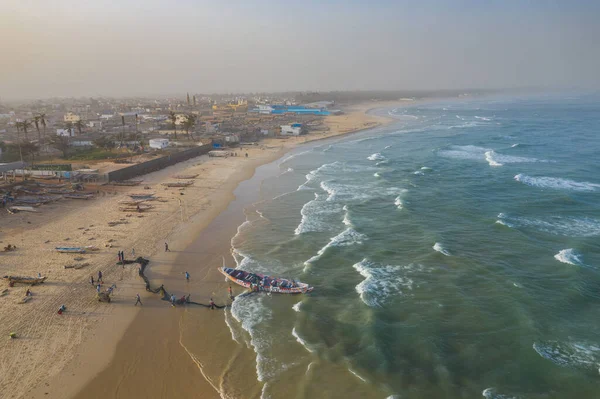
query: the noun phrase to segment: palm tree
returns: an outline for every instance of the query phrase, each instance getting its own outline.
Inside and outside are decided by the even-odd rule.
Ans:
[[[183,125],[184,129],[186,130],[186,134],[190,137],[190,130],[194,130],[193,129],[196,123],[196,115],[194,114],[186,114],[186,119]],[[192,138],[193,140],[193,135]]]
[[[82,129],[84,126],[84,121],[80,119],[74,123],[74,125],[77,129],[80,136],[82,133]]]
[[[27,129],[31,127],[32,126],[32,122],[26,119],[22,122],[21,123],[21,127],[25,135],[25,139],[28,143],[29,142],[27,134]]]
[[[43,127],[43,130],[44,138],[45,140],[46,134],[46,114],[44,113],[42,113],[38,115],[41,123]]]
[[[173,126],[174,132],[174,136],[175,140],[177,139],[176,126],[177,116],[174,111],[170,111],[169,116],[169,118]]]
[[[41,134],[40,130],[39,125],[41,118],[41,116],[40,115],[36,115],[34,118],[33,122],[34,122],[36,129],[38,133],[38,140],[41,144]]]

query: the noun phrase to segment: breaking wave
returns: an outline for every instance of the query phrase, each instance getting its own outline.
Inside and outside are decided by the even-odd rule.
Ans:
[[[386,159],[381,153],[375,153],[366,158],[372,161],[382,161]]]
[[[586,217],[566,217],[556,216],[545,219],[537,219],[522,217],[510,216],[500,213],[496,222],[511,228],[533,228],[550,234],[574,237],[590,237],[600,235],[600,221],[598,220]]]
[[[560,251],[553,257],[557,260],[563,263],[580,266],[583,265],[582,258],[581,260],[581,255],[576,253],[575,249],[565,249]]]
[[[318,251],[316,255],[312,257],[304,263],[305,265],[305,270],[310,265],[320,259],[327,250],[332,247],[343,247],[362,244],[362,243],[369,238],[365,235],[356,231],[353,228],[349,227],[336,236],[331,238],[329,242],[322,248]]]
[[[367,306],[374,307],[381,307],[393,296],[401,295],[407,291],[412,290],[414,284],[413,279],[409,277],[412,271],[423,268],[419,265],[400,266],[392,265],[380,265],[372,262],[367,259],[363,259],[362,261],[353,265],[354,269],[365,279],[355,287],[361,299]]]
[[[600,346],[594,344],[584,343],[549,341],[543,342],[534,342],[533,349],[542,357],[551,361],[557,365],[564,367],[570,367],[592,371],[598,370],[600,363]]]
[[[524,184],[535,187],[567,190],[588,192],[595,191],[600,188],[600,184],[585,182],[577,182],[572,180],[549,177],[534,177],[521,174],[514,175],[515,180]]]
[[[441,243],[437,242],[436,242],[433,247],[434,250],[446,256],[451,256],[451,254],[445,249]]]

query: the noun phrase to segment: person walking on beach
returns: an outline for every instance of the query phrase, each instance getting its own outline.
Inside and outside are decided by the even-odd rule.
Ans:
[[[135,250],[136,249],[132,248],[131,253],[133,259],[135,259]]]
[[[190,276],[190,275],[187,271],[183,274],[185,274],[185,277],[188,282],[189,282]]]
[[[125,262],[124,251],[120,251],[121,256],[121,260],[124,265]]]
[[[139,294],[140,293],[136,294],[136,301],[134,306],[137,306],[138,302],[141,306],[143,305],[141,301],[141,299]]]
[[[103,283],[103,276],[101,271],[98,271],[98,283],[101,284]]]
[[[94,284],[94,279],[93,275],[91,276],[90,277],[90,282],[93,287]]]
[[[165,242],[165,252],[170,252],[170,250],[168,245],[169,244]]]
[[[172,306],[175,307],[176,299],[176,298],[174,294],[172,294],[170,300],[171,298]]]
[[[229,296],[232,301],[234,300],[234,296],[233,295],[231,286],[228,287],[228,292]]]
[[[118,250],[118,263],[122,263],[121,254],[120,250],[119,252]]]
[[[209,306],[212,311],[215,307],[215,304],[213,300],[213,298],[210,298]]]
[[[96,287],[98,293],[100,293],[101,287],[101,286],[99,283]]]

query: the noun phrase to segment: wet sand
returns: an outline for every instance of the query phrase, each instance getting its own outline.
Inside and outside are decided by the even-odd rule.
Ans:
[[[144,293],[142,284],[133,266],[126,275],[121,274],[122,295],[118,302],[128,306],[110,306],[110,311],[102,311],[94,318],[81,325],[77,341],[63,349],[60,360],[52,370],[42,364],[52,365],[52,351],[43,353],[45,359],[31,376],[40,382],[23,397],[65,398],[70,397],[88,398],[103,397],[189,397],[196,394],[205,397],[219,397],[220,393],[233,397],[259,397],[261,386],[256,380],[254,353],[251,349],[234,344],[222,310],[210,310],[200,307],[172,307],[156,295]],[[217,269],[225,255],[228,265],[234,262],[229,254],[231,237],[235,235],[237,227],[245,220],[243,209],[253,201],[251,186],[258,183],[269,171],[269,165],[259,169],[257,176],[242,185],[233,193],[239,183],[251,177],[258,166],[278,159],[287,151],[307,141],[322,139],[372,127],[385,122],[385,118],[368,116],[363,113],[373,105],[368,104],[343,116],[330,118],[331,131],[296,138],[264,140],[260,148],[251,148],[249,159],[214,160],[215,163],[232,162],[235,170],[228,170],[223,180],[214,179],[198,185],[209,189],[200,204],[193,204],[193,192],[187,193],[184,207],[177,210],[176,202],[169,204],[164,233],[161,227],[162,218],[148,229],[158,229],[155,234],[139,234],[129,229],[130,238],[136,238],[136,248],[147,248],[141,255],[150,257],[149,276],[154,287],[163,283],[178,296],[191,293],[193,301],[207,303],[212,295],[217,305],[227,302],[226,284]],[[141,309],[133,307],[134,292],[141,292],[144,304]],[[194,172],[194,167],[182,165],[175,168],[181,173]],[[163,248],[165,232],[172,251],[164,254]],[[73,334],[68,334],[58,342],[73,342]],[[183,277],[183,271],[189,271],[192,277],[188,284]],[[59,322],[51,337],[61,337]],[[163,178],[173,173],[172,169],[157,173]],[[245,388],[243,392],[228,391],[241,386]],[[202,352],[201,358],[190,356]],[[79,323],[81,319],[74,319],[72,323]],[[182,222],[175,221],[181,215]],[[108,308],[95,306],[97,310]]]

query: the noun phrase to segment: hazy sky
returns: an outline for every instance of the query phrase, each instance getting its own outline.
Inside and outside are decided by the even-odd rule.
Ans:
[[[157,0],[0,0],[0,99],[59,96],[132,95],[207,92],[310,90],[415,89],[476,88],[534,86],[559,86],[600,87],[600,1],[531,1],[491,0],[451,1],[261,0],[249,1]]]

